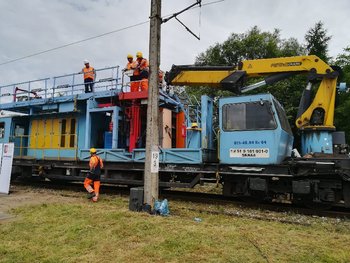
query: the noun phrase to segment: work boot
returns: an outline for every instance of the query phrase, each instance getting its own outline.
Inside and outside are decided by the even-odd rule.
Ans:
[[[94,198],[96,196],[94,192],[92,192],[88,194],[87,198],[90,199]]]

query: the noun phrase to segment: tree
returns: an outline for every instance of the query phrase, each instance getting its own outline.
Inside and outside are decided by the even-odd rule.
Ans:
[[[344,53],[338,55],[335,61],[335,65],[340,67],[341,69],[340,81],[347,82],[345,83],[350,83],[350,46],[349,46],[345,48],[344,49]]]
[[[350,107],[350,93],[346,93],[341,93],[337,94],[336,106],[335,113],[335,125],[338,129],[336,130],[345,131],[347,137],[347,141],[349,145],[350,139],[350,122],[348,121],[349,117]],[[340,82],[350,83],[350,45],[344,49],[344,53],[338,55],[335,61],[335,65],[339,66],[341,69],[341,73],[339,79]]]
[[[280,48],[279,53],[280,53],[279,56],[282,57],[287,57],[291,56],[304,55],[306,51],[305,52],[305,48],[303,48],[301,44],[300,45],[296,38],[290,38],[286,40],[281,40]]]
[[[255,59],[279,57],[301,55],[305,53],[305,49],[298,42],[295,38],[285,39],[281,39],[280,34],[280,30],[276,29],[272,32],[262,31],[256,26],[246,32],[241,34],[232,33],[228,39],[222,43],[218,43],[208,48],[205,52],[201,53],[197,56],[195,64],[198,65],[219,65],[236,66],[239,61],[250,59]],[[298,105],[297,99],[301,97],[302,90],[296,81],[291,82],[282,82],[263,89],[270,92],[285,105],[290,105],[294,104]],[[225,96],[232,95],[232,93],[225,91],[220,91],[210,88],[203,88],[187,89],[189,94],[195,96],[199,99],[200,95],[205,94],[212,96]],[[290,115],[297,111],[294,107],[285,108]],[[262,90],[250,92],[252,93],[261,91]],[[300,76],[296,78],[300,81]]]
[[[217,43],[213,46],[209,47],[206,51],[197,56],[195,64],[200,65],[225,65],[234,66],[241,60],[266,58],[270,58],[284,56],[290,56],[303,54],[305,51],[295,38],[291,38],[286,40],[280,38],[280,30],[276,29],[272,32],[263,32],[256,26],[245,33],[240,34],[232,33],[228,39],[221,44]]]
[[[327,62],[331,59],[328,55],[328,44],[332,37],[327,35],[327,31],[324,27],[324,25],[322,21],[318,21],[313,27],[308,30],[305,36],[306,44],[306,49],[309,55],[315,55],[319,57],[326,62]]]
[[[293,56],[309,54],[313,54],[318,56],[326,62],[330,60],[328,56],[328,44],[331,39],[328,35],[323,23],[319,21],[311,28],[307,32],[305,36],[306,44],[302,46],[295,38],[281,39],[280,32],[277,28],[272,32],[268,32],[262,31],[256,26],[244,33],[240,34],[232,33],[228,39],[222,43],[217,43],[198,55],[194,64],[201,65],[222,65],[235,66],[240,60],[267,58]],[[307,82],[306,77],[302,75],[298,75],[287,80],[250,92],[250,93],[269,92],[275,96],[280,101],[284,107],[294,133],[297,134],[297,129],[294,122],[298,108],[300,98],[304,87],[300,85]],[[348,122],[348,114],[350,111],[350,93],[338,94],[338,97],[335,112],[335,124],[338,130],[343,130],[347,132],[348,136],[348,143],[350,140],[350,122]],[[350,46],[344,49],[344,53],[336,57],[335,64],[343,69],[339,80],[350,84]],[[201,95],[206,94],[213,97],[230,96],[234,95],[228,91],[219,91],[212,88],[201,87],[194,89],[188,88],[187,92],[198,99]]]
[[[272,32],[262,31],[256,26],[244,33],[239,34],[235,33],[232,33],[229,38],[222,43],[217,43],[198,55],[195,62],[196,65],[212,65],[219,66],[217,65],[236,66],[239,61],[250,59],[255,59],[279,57],[300,55],[306,52],[304,49],[295,38],[285,39],[281,39],[280,34],[280,30],[276,29]],[[215,96],[232,95],[232,93],[202,87],[204,88],[188,89],[188,93],[197,97],[203,94],[206,94],[210,96]],[[284,95],[281,96],[274,94],[278,97],[283,97]]]
[[[281,57],[302,55],[306,52],[304,48],[295,38],[281,39],[280,34],[280,30],[276,29],[272,32],[262,31],[256,26],[246,32],[241,34],[232,33],[228,39],[222,43],[217,43],[198,55],[195,64],[198,65],[207,65],[216,66],[220,65],[235,66],[242,60]],[[284,107],[293,130],[297,130],[294,123],[299,102],[303,89],[299,83],[306,83],[305,76],[296,76],[285,81],[282,81],[272,85],[249,92],[251,94],[262,92],[269,92],[275,96],[277,100],[281,102]],[[232,92],[213,89],[213,88],[202,87],[197,89],[188,88],[187,91],[190,96],[196,97],[198,101],[200,96],[204,94],[214,97],[229,96],[233,96]],[[258,78],[246,83],[247,86],[252,82],[258,82]]]

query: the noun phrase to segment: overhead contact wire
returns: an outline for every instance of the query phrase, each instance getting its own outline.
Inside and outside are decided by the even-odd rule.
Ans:
[[[52,48],[21,57],[4,62],[0,63],[0,66],[12,63],[17,61],[36,56],[53,51],[64,48],[81,43],[95,39],[119,32],[126,30],[146,24],[150,22],[149,20],[142,22],[129,26],[128,26],[111,31],[101,34],[84,39],[73,42],[60,46]],[[219,1],[215,1],[203,4],[200,6],[205,6],[219,3],[224,1],[226,0],[217,0]],[[172,15],[166,15],[168,16],[163,16],[165,17],[163,18],[168,17]],[[199,8],[197,7],[192,7],[195,8]]]
[[[88,41],[98,38],[115,33],[119,32],[135,27],[145,24],[149,23],[149,21],[145,21],[133,25],[118,29],[108,32],[98,35],[84,39],[66,44],[61,46],[56,47],[46,50],[35,53],[25,56],[8,61],[1,63],[0,62],[0,66],[3,65],[11,63],[17,61],[25,59],[31,57],[39,55],[53,51],[71,46],[77,44]]]

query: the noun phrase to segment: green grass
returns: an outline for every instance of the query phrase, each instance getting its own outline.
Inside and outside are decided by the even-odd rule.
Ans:
[[[291,224],[251,219],[248,214],[253,211],[245,211],[243,216],[237,217],[195,212],[203,209],[219,211],[236,208],[232,205],[226,206],[189,203],[170,201],[171,217],[162,217],[128,211],[128,198],[103,196],[99,203],[91,203],[77,194],[72,197],[67,197],[76,201],[20,207],[10,211],[18,217],[15,221],[0,224],[0,262],[157,262],[350,262],[350,222],[308,217],[303,217],[310,225]],[[195,222],[194,217],[200,217],[203,222]],[[270,213],[262,212],[265,216]]]

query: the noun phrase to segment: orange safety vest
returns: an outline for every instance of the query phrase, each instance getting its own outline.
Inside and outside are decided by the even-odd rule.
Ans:
[[[134,69],[137,67],[137,62],[135,61],[131,61],[133,62],[128,62],[126,66],[126,68],[127,70]]]
[[[95,71],[93,67],[90,66],[89,68],[84,67],[82,70],[84,74],[84,79],[90,78],[94,80],[94,74],[95,76],[94,71]]]
[[[148,63],[147,59],[142,58],[141,60],[137,59],[138,66],[136,67],[138,67],[137,70],[136,69],[134,75],[140,75],[140,72],[144,70],[148,71],[149,64]]]
[[[96,155],[92,155],[90,159],[89,165],[91,173],[97,175],[101,174],[101,170],[103,167],[103,162],[101,158]]]
[[[158,75],[160,84],[161,83],[163,82],[163,78],[164,72],[161,70],[159,70]]]

